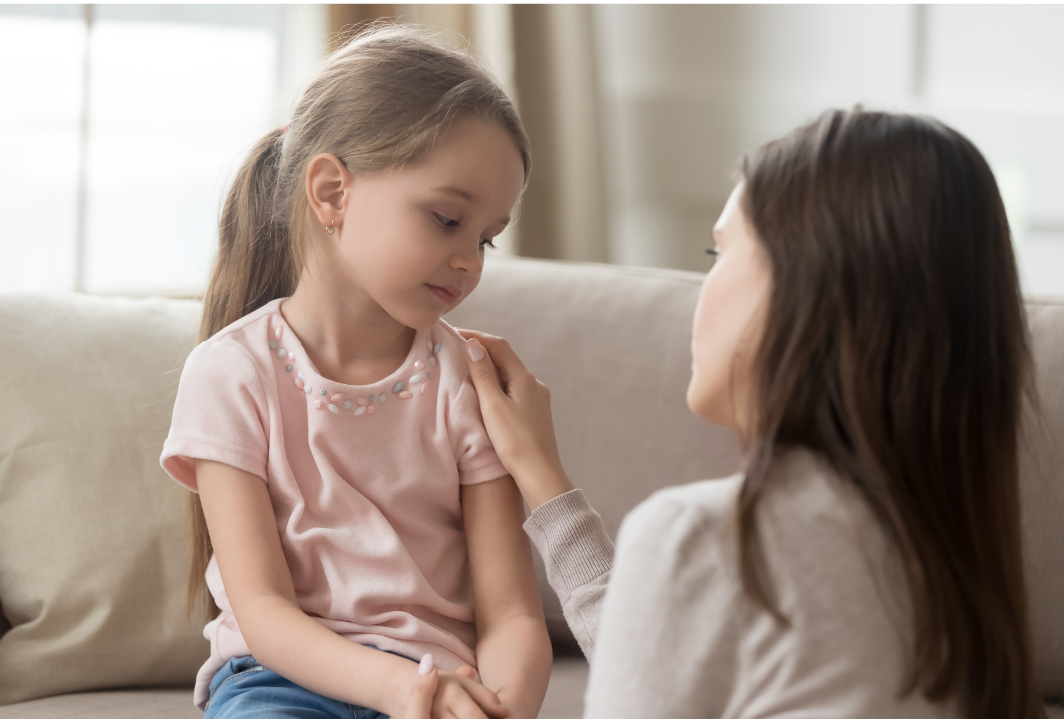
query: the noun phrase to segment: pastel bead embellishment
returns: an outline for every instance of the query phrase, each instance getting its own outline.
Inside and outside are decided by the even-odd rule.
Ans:
[[[393,393],[398,393],[403,389],[404,383],[400,381],[393,385],[392,390]]]
[[[280,339],[282,335],[283,329],[281,326],[277,326],[274,331],[274,335],[275,339],[280,340]]]
[[[424,368],[424,363],[423,363],[419,360],[414,362],[414,366],[416,370],[420,370]]]
[[[439,352],[442,347],[442,342],[437,342],[434,347],[432,351],[433,351],[433,354],[438,354]]]
[[[305,393],[309,395],[312,391],[312,387],[308,384],[304,388]]]
[[[301,371],[298,375],[298,376],[301,380],[305,380],[306,379],[304,373],[302,372]]]
[[[367,411],[367,406],[363,405],[358,407],[359,408],[355,410],[354,414],[355,416],[359,416],[363,414]]]
[[[422,395],[425,394],[428,387],[428,384],[422,384],[420,388],[420,392]]]
[[[290,365],[286,365],[285,370],[290,373],[291,372],[293,371],[293,366],[289,364]]]
[[[358,397],[355,401],[359,405],[364,407],[365,406],[369,404],[369,402],[366,398],[362,397]]]
[[[378,397],[378,401],[380,404],[384,404],[388,396],[382,393]]]
[[[375,406],[371,405],[370,405],[366,407],[366,413],[368,414],[372,414],[375,410]]]
[[[322,400],[319,399],[314,401],[313,406],[317,409],[321,410],[324,406],[324,402],[323,404]]]
[[[343,410],[351,409],[352,404],[351,400],[345,400],[342,405]]]
[[[287,352],[284,348],[280,348],[276,350],[276,355],[278,359],[285,359],[287,356]]]
[[[337,414],[339,413],[340,409],[334,404],[331,403],[327,405],[327,407],[332,413]]]
[[[276,342],[271,341],[267,343],[272,351],[278,348],[278,344]]]
[[[325,396],[327,393],[328,392],[324,389],[320,389],[319,392],[320,396]]]
[[[406,390],[397,393],[397,397],[401,399],[405,399],[409,398],[413,396],[413,392]]]
[[[338,402],[343,399],[344,395],[343,393],[335,393],[330,397],[330,401],[334,403]]]
[[[433,343],[431,338],[427,338],[426,341],[427,347],[430,352],[432,352],[433,348]]]
[[[370,404],[374,403],[375,399],[375,395],[370,395],[368,399],[368,400]]]
[[[410,378],[410,384],[415,384],[419,383],[422,379],[422,375],[420,374],[416,374]]]
[[[428,359],[429,364],[434,366],[436,363],[436,359],[434,356],[430,356]]]
[[[303,380],[298,377],[298,376],[293,378],[293,381],[295,385],[298,389],[304,389],[304,384]]]

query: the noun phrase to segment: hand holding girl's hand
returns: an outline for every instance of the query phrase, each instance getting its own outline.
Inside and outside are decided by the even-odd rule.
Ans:
[[[438,671],[431,654],[425,654],[420,665],[418,678],[411,689],[403,719],[502,719],[510,713],[494,693],[485,687],[475,682],[475,671],[470,667],[462,667],[456,673]]]
[[[505,339],[475,331],[460,329],[459,333],[467,339],[471,376],[477,390],[486,428],[500,460],[513,477],[528,504],[533,510],[548,500],[573,489],[561,465],[551,414],[549,389],[527,369]]]

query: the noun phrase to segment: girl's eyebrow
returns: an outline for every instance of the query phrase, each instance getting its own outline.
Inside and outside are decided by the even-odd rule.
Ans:
[[[477,204],[477,197],[468,191],[458,187],[453,186],[437,187],[433,191],[441,192],[457,196],[473,204]],[[509,225],[511,217],[507,216],[499,220],[498,223],[502,224],[504,227]]]
[[[434,191],[455,195],[471,203],[476,203],[477,199],[472,193],[457,187],[451,186],[446,186],[444,187],[434,188]]]

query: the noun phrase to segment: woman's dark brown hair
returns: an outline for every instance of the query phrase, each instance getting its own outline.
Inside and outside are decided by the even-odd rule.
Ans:
[[[739,502],[743,579],[747,591],[775,612],[756,527],[758,501],[771,482],[773,461],[787,448],[803,446],[823,455],[844,479],[859,488],[900,552],[911,600],[915,645],[907,694],[917,690],[933,701],[955,699],[970,719],[1024,719],[1046,716],[1033,679],[1032,650],[1021,550],[1018,450],[1022,405],[1030,390],[1031,363],[1027,325],[1005,210],[990,167],[971,141],[937,121],[911,116],[857,110],[828,112],[813,123],[759,149],[743,161],[743,208],[770,261],[773,284],[764,333],[755,358],[751,460]]]

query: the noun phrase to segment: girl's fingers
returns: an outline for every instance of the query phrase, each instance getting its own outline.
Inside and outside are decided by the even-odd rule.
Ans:
[[[460,719],[489,719],[489,715],[482,710],[482,707],[467,694],[462,692],[458,692],[450,708],[454,715]],[[491,716],[499,716],[494,714]]]
[[[490,716],[499,719],[508,716],[509,711],[494,692],[486,687],[463,675],[463,678],[459,680],[463,689],[475,704]]]
[[[464,665],[457,670],[456,673],[465,677],[474,681],[476,677],[476,670],[472,667],[468,665]]]

